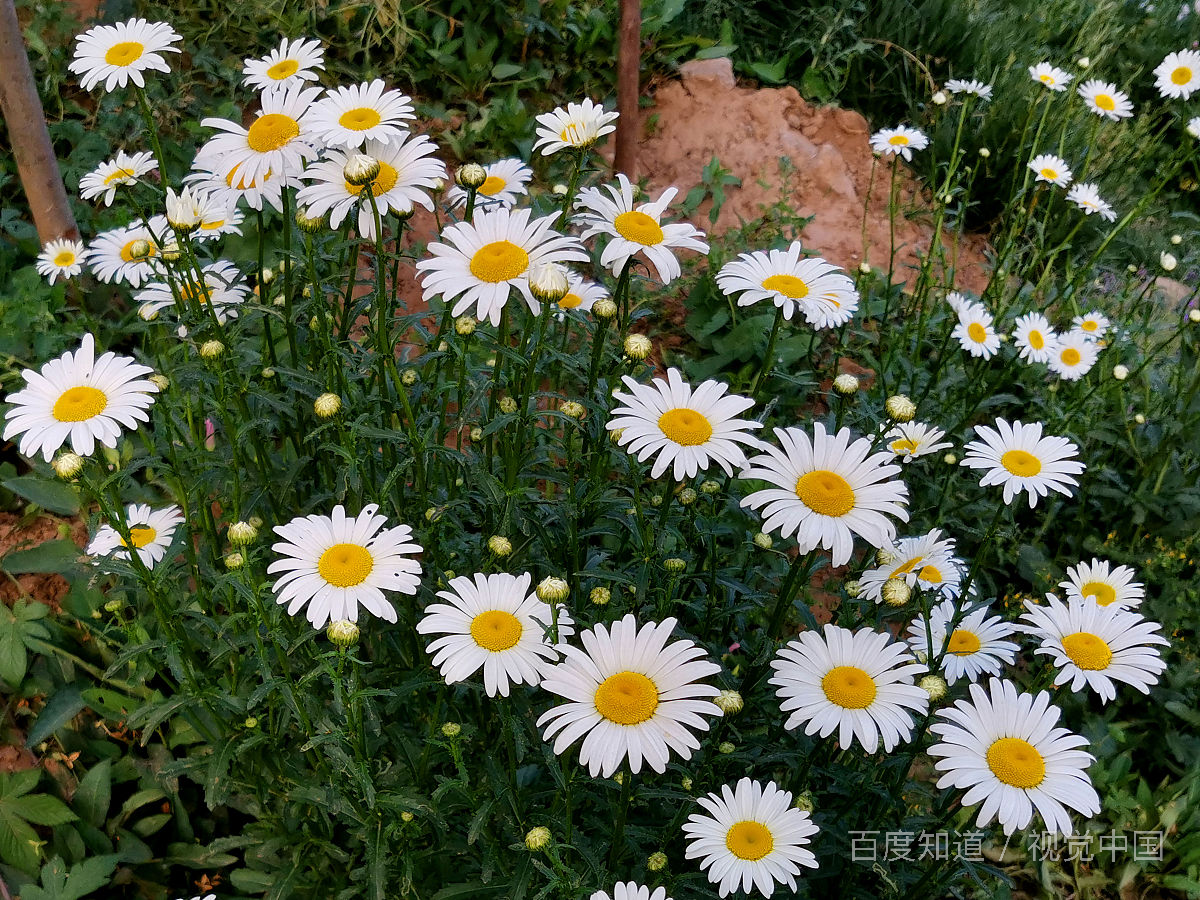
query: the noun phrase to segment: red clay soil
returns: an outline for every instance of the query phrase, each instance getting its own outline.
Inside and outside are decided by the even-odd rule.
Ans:
[[[9,513],[0,513],[0,560],[10,552],[26,549],[67,536],[82,549],[87,543],[86,523],[79,519],[62,519],[43,515],[24,525],[20,516]],[[55,614],[60,610],[59,603],[70,587],[60,575],[25,574],[16,576],[0,576],[0,600],[10,606],[18,597],[27,596],[48,605]],[[66,528],[66,533],[60,533],[60,528]]]

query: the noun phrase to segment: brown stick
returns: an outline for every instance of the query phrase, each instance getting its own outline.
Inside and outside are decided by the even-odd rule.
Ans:
[[[641,0],[620,0],[620,12],[617,80],[617,106],[620,117],[617,124],[616,137],[615,168],[632,179],[636,179],[639,121],[641,18]]]
[[[77,238],[79,233],[68,200],[46,125],[43,109],[29,63],[13,0],[0,0],[0,59],[5,63],[0,69],[0,108],[6,123],[20,179],[25,191],[41,243],[65,237]]]

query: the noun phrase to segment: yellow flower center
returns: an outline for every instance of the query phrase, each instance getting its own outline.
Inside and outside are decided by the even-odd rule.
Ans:
[[[1084,632],[1078,632],[1061,638],[1064,652],[1079,669],[1091,671],[1101,671],[1107,669],[1112,661],[1113,653],[1107,642],[1095,634]]]
[[[928,583],[935,584],[940,584],[944,579],[940,569],[933,565],[925,565],[917,574],[919,579]]]
[[[774,845],[773,837],[769,829],[759,822],[751,820],[744,820],[736,823],[727,831],[726,843],[727,849],[735,856],[742,860],[758,861],[772,852]]]
[[[560,139],[565,143],[574,146],[582,146],[588,142],[587,131],[580,122],[572,122],[567,123],[560,132]]]
[[[477,190],[478,193],[487,196],[493,196],[503,190],[506,186],[506,180],[498,176],[489,175]]]
[[[855,666],[836,666],[828,671],[822,679],[821,686],[828,700],[835,705],[848,709],[862,709],[870,706],[876,697],[877,689],[874,681],[865,670]]]
[[[1039,80],[1044,84],[1049,85],[1053,85],[1055,82],[1053,76],[1046,74],[1039,75]]]
[[[398,180],[399,174],[395,168],[383,160],[379,160],[379,172],[371,183],[373,195],[377,197],[385,194],[394,188]],[[354,185],[347,181],[344,186],[349,194],[358,195],[365,185]]]
[[[179,287],[181,297],[188,301],[196,301],[206,303],[211,302],[211,293],[207,285],[201,286],[191,282],[183,284]]]
[[[960,656],[966,656],[978,652],[981,648],[981,640],[972,632],[961,628],[955,630],[951,635],[947,648],[947,652]]]
[[[157,536],[157,531],[153,527],[147,526],[130,526],[130,535],[135,549],[140,549],[144,547],[155,540]],[[123,538],[119,540],[122,546],[128,546]]]
[[[795,489],[798,498],[814,512],[833,517],[838,517],[848,514],[855,506],[855,493],[846,480],[836,473],[828,470],[815,470],[805,474],[798,479]]]
[[[145,49],[142,43],[135,41],[128,41],[115,44],[106,52],[104,58],[106,63],[115,66],[127,66],[141,57]]]
[[[1098,330],[1098,322],[1095,320],[1085,320],[1080,323],[1080,328],[1085,331],[1094,332]]]
[[[650,719],[654,714],[659,702],[658,689],[650,679],[641,673],[624,671],[607,677],[597,688],[594,697],[595,710],[605,718],[620,725],[633,726]]]
[[[340,116],[338,122],[343,127],[355,131],[364,131],[379,125],[381,121],[381,117],[378,111],[370,107],[358,107],[347,111]]]
[[[907,574],[913,571],[918,564],[922,561],[923,557],[919,556],[907,561],[892,573],[893,577],[900,575]]]
[[[235,165],[227,175],[226,180],[228,186],[236,190],[244,191],[258,186],[254,180],[239,179],[236,185],[234,183],[234,177],[240,165]],[[262,177],[262,182],[265,184],[270,178],[273,173],[269,169]]]
[[[656,245],[664,241],[664,232],[658,223],[650,216],[644,213],[636,211],[623,212],[615,218],[614,225],[618,233],[623,237],[633,242],[648,246]]]
[[[299,64],[297,60],[293,59],[284,59],[269,67],[266,71],[266,76],[274,80],[281,81],[288,78],[294,74],[299,70]]]
[[[119,168],[104,178],[103,185],[108,186],[116,182],[124,183],[135,178],[135,174],[133,170],[128,168]]]
[[[492,283],[499,283],[518,277],[527,270],[529,263],[529,256],[522,248],[507,240],[502,240],[485,245],[475,252],[468,266],[472,274],[481,281]]]
[[[126,243],[122,248],[120,252],[120,257],[124,262],[129,263],[139,261],[154,256],[156,251],[153,243],[147,242],[149,249],[147,253],[143,256],[134,256],[133,251],[134,245],[144,238],[134,238]]]
[[[763,289],[780,293],[791,299],[801,299],[808,295],[809,289],[806,283],[798,277],[788,274],[774,274],[765,279],[762,283]]]
[[[511,613],[500,610],[490,610],[473,617],[470,626],[471,636],[480,647],[491,652],[501,652],[509,649],[518,643],[523,633],[523,628],[519,620]]]
[[[1191,68],[1184,66],[1179,66],[1172,72],[1170,77],[1172,82],[1177,85],[1183,85],[1187,84],[1192,80],[1193,74]]]
[[[318,573],[326,582],[334,586],[343,588],[356,586],[366,580],[373,570],[374,561],[370,552],[361,545],[349,543],[340,543],[332,546],[323,552],[318,562]]]
[[[901,134],[897,134],[888,139],[888,144],[896,146],[904,146],[909,144],[910,142],[907,136]]]
[[[1110,584],[1099,581],[1091,581],[1082,585],[1080,589],[1081,593],[1085,598],[1090,596],[1095,598],[1098,605],[1103,606],[1107,606],[1116,601],[1116,591]]]
[[[667,411],[658,419],[658,426],[667,438],[682,446],[695,446],[702,445],[710,439],[713,433],[712,425],[706,417],[693,409],[685,408],[675,408]]]
[[[61,267],[66,267],[74,264],[76,260],[76,254],[70,250],[62,250],[57,253],[53,260],[54,265]]]
[[[1106,94],[1097,94],[1094,99],[1094,101],[1097,107],[1105,111],[1113,111],[1115,108],[1115,103],[1114,98]]]
[[[1045,167],[1040,170],[1040,174],[1045,178],[1052,181],[1057,180],[1059,176],[1057,170],[1050,167]]]
[[[96,388],[88,386],[75,386],[64,391],[55,402],[52,409],[52,415],[58,422],[79,422],[86,421],[102,413],[108,405],[108,398],[104,392]]]
[[[1010,450],[1001,455],[1001,463],[1006,470],[1017,477],[1034,477],[1042,470],[1042,463],[1037,457],[1024,450]]]
[[[1034,746],[1023,739],[1007,737],[997,740],[991,744],[986,753],[986,760],[989,768],[1003,784],[1023,789],[1031,789],[1041,784],[1045,777],[1046,769],[1044,758]]]
[[[987,333],[984,326],[977,322],[972,322],[968,327],[967,332],[969,337],[976,343],[984,343],[987,338]]]
[[[583,301],[581,296],[573,293],[568,293],[559,300],[559,306],[563,308],[571,309],[579,307]]]
[[[1071,346],[1061,351],[1060,358],[1065,365],[1072,366],[1078,365],[1081,360],[1081,355],[1079,351]]]
[[[217,230],[224,226],[227,221],[224,219],[201,222],[200,230],[205,231]]]
[[[918,448],[917,442],[909,439],[900,439],[893,442],[890,446],[894,453],[898,453],[910,454],[915,453]]]
[[[255,120],[248,129],[247,142],[251,149],[259,153],[265,153],[282,148],[299,135],[300,131],[299,123],[290,116],[277,113],[268,113]]]
[[[1036,330],[1029,331],[1028,342],[1031,347],[1037,350],[1042,350],[1045,346],[1045,339],[1041,332]]]

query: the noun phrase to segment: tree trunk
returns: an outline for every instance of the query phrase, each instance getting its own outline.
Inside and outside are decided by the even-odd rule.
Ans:
[[[59,168],[50,140],[41,103],[26,52],[13,0],[0,0],[0,88],[0,106],[10,138],[19,176],[27,197],[41,243],[65,237],[77,238],[79,233],[67,197]]]
[[[620,11],[617,74],[617,106],[620,117],[617,124],[616,136],[615,167],[632,180],[636,179],[639,120],[641,17],[641,0],[620,0]]]

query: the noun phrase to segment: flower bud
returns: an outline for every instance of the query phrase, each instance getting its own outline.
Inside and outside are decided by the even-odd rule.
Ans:
[[[948,465],[953,465],[957,464],[958,460],[957,455],[951,452],[947,452],[943,457],[943,462]]]
[[[501,535],[492,535],[487,542],[487,547],[490,553],[499,558],[504,558],[510,555],[513,551],[513,545],[509,539]]]
[[[848,597],[855,599],[861,595],[862,589],[862,585],[860,581],[856,580],[849,580],[844,583],[843,588]]]
[[[313,234],[317,233],[323,229],[325,222],[324,216],[311,216],[306,208],[301,207],[296,210],[295,217],[295,222],[299,229],[304,233],[309,234]]]
[[[411,812],[407,811],[402,811],[400,814],[401,821],[405,823],[409,823],[413,821],[414,816]]]
[[[1173,234],[1170,238],[1170,243],[1177,246],[1181,244],[1183,240],[1182,235],[1178,234]]]
[[[476,318],[467,314],[456,319],[454,324],[456,333],[461,336],[469,336],[473,334],[477,326]]]
[[[465,190],[477,190],[483,185],[487,178],[487,173],[483,166],[475,163],[468,163],[457,170],[455,177],[456,184]]]
[[[225,345],[221,342],[217,340],[210,340],[203,343],[200,348],[200,356],[207,360],[212,360],[217,358],[225,352]]]
[[[722,712],[725,715],[735,715],[742,711],[744,707],[744,701],[742,696],[738,691],[732,690],[722,690],[712,701]]]
[[[564,579],[554,576],[547,576],[537,585],[536,592],[539,599],[546,603],[551,604],[565,600],[569,594],[569,584]]]
[[[872,271],[872,267],[868,261],[864,260],[860,264],[858,268],[861,275],[869,275]]]
[[[663,564],[664,569],[670,574],[677,575],[686,571],[687,565],[685,559],[674,557],[664,559]]]
[[[360,632],[356,623],[345,620],[336,620],[330,622],[326,629],[327,638],[338,648],[348,648],[357,642]]]
[[[562,413],[567,416],[574,419],[581,420],[586,416],[586,409],[580,402],[569,400],[563,402],[559,408]]]
[[[168,223],[175,231],[184,234],[189,234],[194,231],[200,226],[202,211],[198,196],[194,194],[190,188],[185,188],[177,195],[172,187],[168,187],[166,194],[166,215]]]
[[[153,245],[148,241],[144,239],[139,239],[132,242],[129,248],[129,255],[132,261],[142,260],[150,256],[154,251]]]
[[[511,414],[516,413],[518,406],[516,400],[510,396],[506,396],[501,398],[498,405],[501,412],[507,414]]]
[[[875,557],[876,565],[882,566],[889,565],[897,561],[898,557],[890,550],[886,548],[878,548],[875,553]]]
[[[696,500],[698,495],[696,491],[690,487],[685,487],[678,492],[676,498],[678,503],[683,506],[688,506],[693,504]]]
[[[700,491],[707,495],[713,495],[719,492],[722,487],[718,481],[711,479],[705,479],[700,486]]]
[[[552,263],[537,265],[531,268],[528,274],[528,281],[530,292],[536,300],[549,305],[557,304],[568,293],[569,285],[565,269],[560,265]]]
[[[274,378],[277,373],[275,369],[271,367],[264,367],[261,372],[261,376],[265,379],[269,379]]]
[[[372,183],[380,173],[381,167],[380,161],[374,157],[365,154],[357,153],[350,156],[343,167],[343,174],[347,183],[356,186],[364,186]]]
[[[430,506],[424,513],[425,520],[431,523],[436,522],[441,519],[442,513],[437,507]]]
[[[736,750],[736,746],[731,742],[726,741],[719,744],[717,748],[718,752],[724,755],[732,754]]]
[[[923,676],[918,683],[918,686],[928,694],[930,700],[935,702],[945,697],[948,689],[947,682],[941,676],[934,674]]]
[[[752,538],[754,545],[760,549],[769,550],[773,547],[773,538],[768,534],[760,531],[754,534]]]
[[[1160,255],[1160,265],[1165,271],[1170,272],[1174,270],[1177,266],[1177,260],[1171,253],[1163,251]]]
[[[568,191],[568,185],[561,183],[556,183],[552,188],[552,193],[556,196],[565,196]]]
[[[477,426],[472,428],[469,433],[469,438],[472,442],[479,443],[483,438],[483,429]]]
[[[1194,308],[1189,311],[1188,316],[1189,320],[1194,323],[1200,323],[1200,308]]]
[[[815,803],[813,795],[810,791],[805,790],[797,794],[792,806],[802,812],[811,813],[815,810]]]
[[[937,91],[932,95],[931,100],[933,104],[940,106],[946,104],[948,99],[947,95],[942,91]]]
[[[981,147],[978,151],[979,157],[986,159],[990,157],[991,153],[988,147]]]
[[[525,837],[525,844],[528,850],[532,852],[536,852],[541,851],[548,847],[551,841],[551,833],[549,829],[543,826],[537,826],[528,831]]]
[[[256,729],[259,723],[258,717],[249,716],[244,719],[243,724],[246,729],[251,730]]]
[[[605,298],[596,301],[592,307],[591,311],[595,317],[606,320],[615,317],[618,311],[616,303],[609,299]]]
[[[77,476],[84,466],[84,458],[78,454],[69,451],[60,454],[54,459],[52,466],[56,474],[64,480],[70,480]]]
[[[686,776],[681,779],[680,784],[681,788],[686,791],[690,791],[693,786],[693,780],[689,777]]]
[[[256,539],[258,532],[256,528],[248,522],[242,521],[237,521],[230,525],[227,532],[227,537],[231,544],[238,546],[248,545]]]
[[[1145,424],[1146,420],[1144,415],[1140,413],[1134,415],[1135,424],[1141,425]]]
[[[852,395],[860,389],[860,382],[858,378],[851,374],[843,373],[837,376],[833,381],[833,389],[838,393],[845,396]]]
[[[342,402],[337,394],[330,392],[326,392],[319,396],[314,402],[314,411],[317,416],[322,419],[330,419],[338,414],[342,406]]]
[[[418,374],[415,369],[407,368],[400,373],[400,379],[403,386],[412,386],[418,381]]]
[[[632,360],[645,360],[651,353],[653,345],[650,339],[643,334],[634,333],[628,336],[624,343],[624,352],[627,357]]]
[[[232,570],[240,569],[244,565],[245,561],[244,556],[239,552],[232,552],[225,557],[224,562],[227,569]]]
[[[446,722],[441,727],[441,733],[446,737],[452,739],[458,737],[461,733],[461,725],[455,722]]]
[[[894,395],[886,399],[885,409],[889,417],[898,422],[908,422],[914,418],[916,411],[916,406],[910,398],[905,395]]]
[[[1082,69],[1086,69],[1090,67],[1090,58],[1085,56],[1078,59],[1077,63],[1078,67]]]
[[[655,872],[663,870],[668,863],[668,859],[665,853],[658,851],[653,853],[647,858],[646,867],[648,871]]]
[[[1128,368],[1124,364],[1119,364],[1113,367],[1113,376],[1116,380],[1123,381],[1127,379],[1129,374]]]
[[[611,598],[611,593],[609,589],[605,587],[599,586],[592,589],[589,595],[590,601],[595,605],[602,606],[608,604]]]
[[[911,599],[912,590],[904,580],[897,578],[888,578],[882,588],[882,596],[885,603],[893,607],[902,607]]]
[[[164,261],[173,263],[178,261],[183,257],[183,253],[177,241],[173,240],[167,240],[161,248],[160,253]]]

